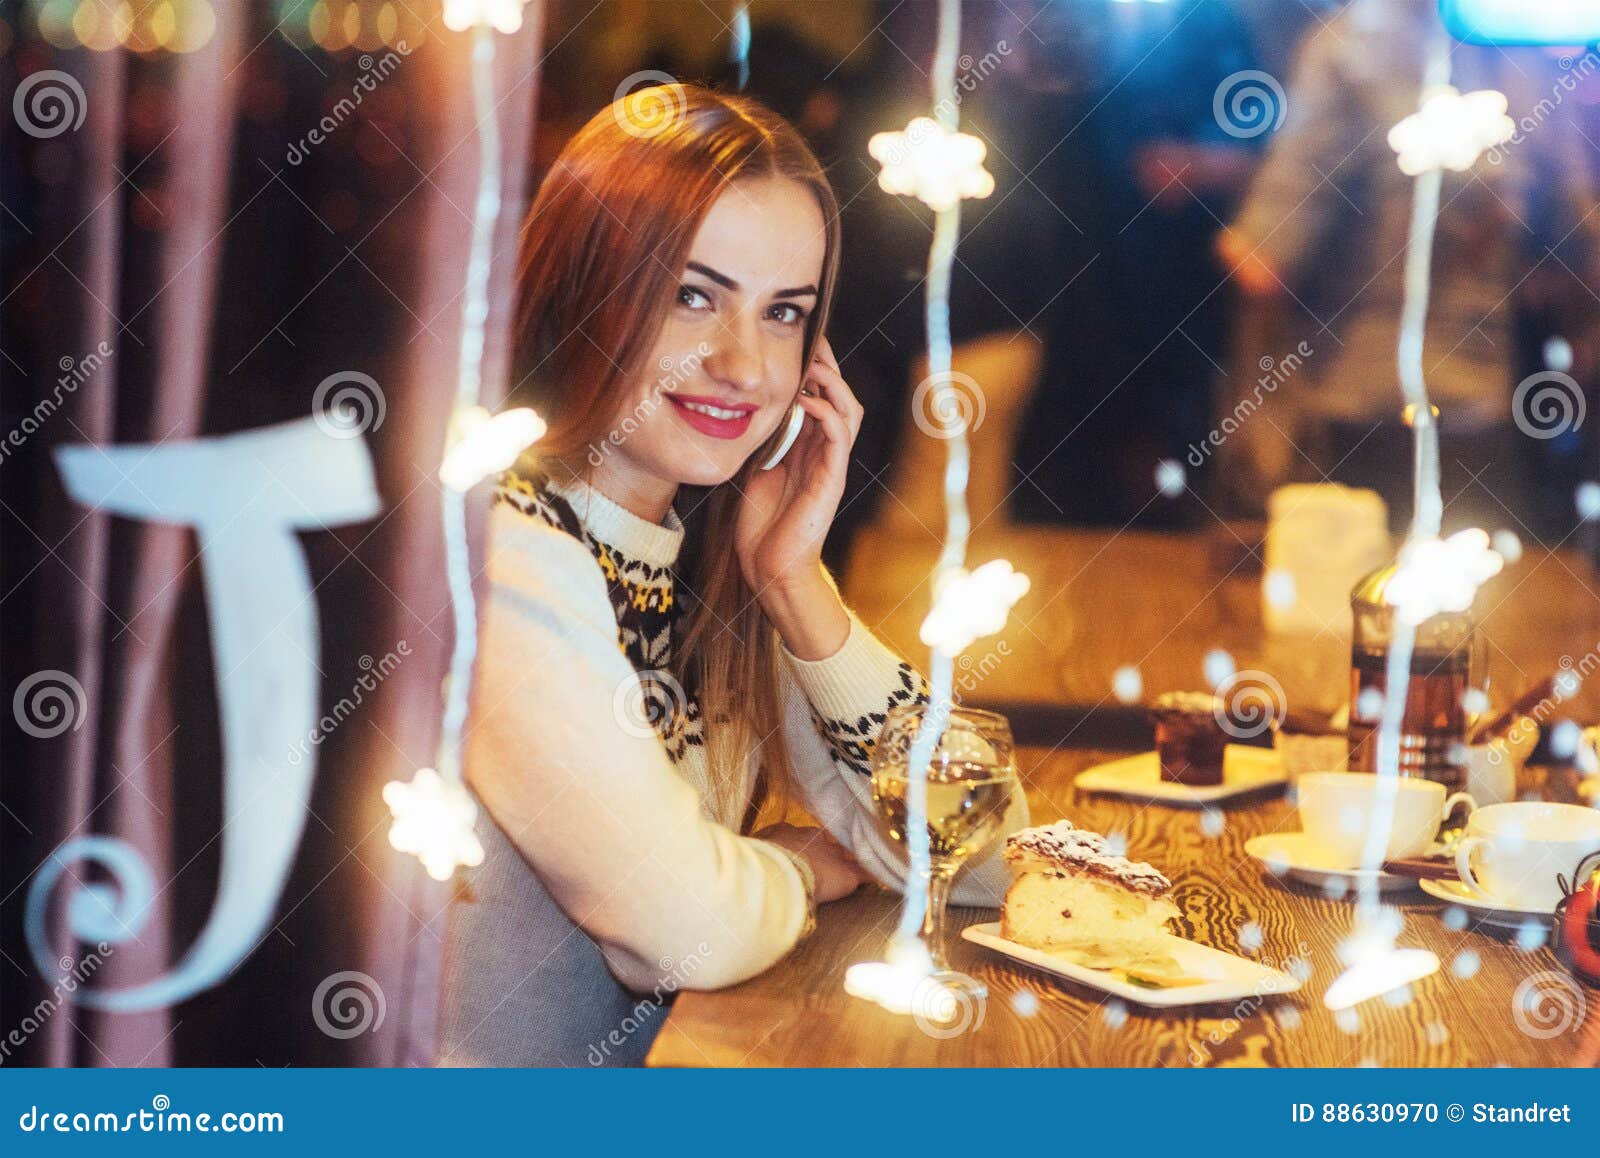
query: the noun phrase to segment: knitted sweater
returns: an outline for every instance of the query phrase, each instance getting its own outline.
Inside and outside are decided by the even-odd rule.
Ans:
[[[509,474],[498,489],[490,517],[489,590],[466,757],[469,782],[493,823],[482,825],[487,859],[472,875],[470,895],[453,903],[446,943],[439,1056],[441,1064],[635,1065],[642,1060],[672,993],[729,986],[767,969],[792,948],[812,920],[809,874],[798,857],[771,843],[737,834],[756,779],[752,759],[741,790],[715,799],[706,758],[705,721],[693,694],[668,674],[680,606],[672,570],[685,532],[674,513],[655,526],[589,488]],[[834,656],[807,662],[781,649],[784,738],[801,804],[882,884],[899,889],[906,871],[903,850],[881,834],[873,814],[868,773],[872,744],[889,708],[925,698],[922,679],[851,614],[848,639]],[[1009,878],[1001,859],[991,852],[965,867],[952,895],[957,904],[997,905]],[[1006,830],[1027,825],[1026,805],[1018,792]]]

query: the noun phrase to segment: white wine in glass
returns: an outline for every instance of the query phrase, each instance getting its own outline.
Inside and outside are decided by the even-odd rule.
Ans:
[[[951,707],[943,736],[934,748],[927,775],[925,818],[929,841],[928,904],[921,934],[937,971],[949,970],[945,952],[945,913],[951,882],[964,860],[981,851],[1001,833],[1017,779],[1013,739],[1005,717],[976,709]],[[892,839],[906,843],[913,783],[908,771],[909,752],[927,711],[925,705],[907,705],[891,710],[873,750],[872,793],[879,820]]]

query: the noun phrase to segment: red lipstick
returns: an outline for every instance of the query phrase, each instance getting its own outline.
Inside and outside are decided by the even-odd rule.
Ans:
[[[727,440],[738,439],[749,429],[753,415],[759,407],[754,404],[730,402],[718,398],[669,392],[664,395],[673,406],[676,413],[691,427],[708,436]]]

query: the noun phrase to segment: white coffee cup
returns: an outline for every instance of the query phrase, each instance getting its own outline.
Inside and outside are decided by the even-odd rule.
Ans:
[[[1552,912],[1563,896],[1557,876],[1573,874],[1581,858],[1600,850],[1600,809],[1579,805],[1539,802],[1514,802],[1487,806],[1475,811],[1468,821],[1467,834],[1456,848],[1456,867],[1463,883],[1471,893],[1489,902],[1519,909]]]
[[[1354,868],[1361,865],[1368,836],[1376,823],[1381,784],[1378,776],[1372,773],[1316,772],[1300,776],[1296,788],[1303,830],[1320,857],[1331,867]],[[1435,841],[1441,825],[1457,804],[1464,802],[1475,809],[1477,804],[1467,792],[1447,795],[1443,785],[1426,779],[1402,777],[1392,781],[1394,799],[1392,821],[1384,860],[1423,855]]]

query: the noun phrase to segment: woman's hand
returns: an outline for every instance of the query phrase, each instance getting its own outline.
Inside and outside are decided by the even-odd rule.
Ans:
[[[842,498],[851,451],[862,420],[864,410],[843,378],[826,338],[820,338],[798,400],[808,418],[790,452],[770,471],[755,470],[748,475],[735,529],[735,548],[744,576],[791,651],[804,660],[830,657],[844,643],[849,631],[848,617],[821,565],[822,544]]]
[[[823,828],[803,827],[783,823],[772,826],[756,834],[756,838],[775,844],[804,858],[811,867],[816,883],[816,899],[819,904],[847,897],[869,879],[852,855]]]

